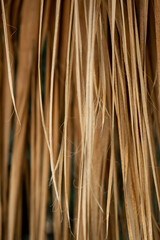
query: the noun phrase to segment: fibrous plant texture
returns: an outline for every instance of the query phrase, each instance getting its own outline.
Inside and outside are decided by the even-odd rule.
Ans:
[[[0,138],[0,240],[18,240],[22,239],[41,240],[49,239],[62,240],[96,240],[100,239],[115,240],[147,240],[160,239],[160,96],[160,0],[13,0],[1,0],[0,5]]]

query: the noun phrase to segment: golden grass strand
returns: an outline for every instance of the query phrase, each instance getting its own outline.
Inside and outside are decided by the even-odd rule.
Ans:
[[[114,239],[145,240],[159,239],[160,233],[160,179],[159,175],[160,141],[160,86],[160,32],[159,28],[160,20],[160,5],[158,0],[111,0],[71,0],[62,1],[40,0],[1,0],[0,8],[1,12],[0,33],[0,121],[1,125],[0,142],[0,240],[28,239],[35,240],[53,239],[80,240]]]

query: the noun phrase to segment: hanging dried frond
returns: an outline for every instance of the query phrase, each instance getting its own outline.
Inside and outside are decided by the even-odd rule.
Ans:
[[[0,45],[0,120],[1,127],[0,138],[0,240],[42,239],[75,239],[94,240],[101,239],[132,240],[143,239],[147,240],[160,239],[160,176],[159,172],[160,160],[160,7],[159,0],[78,0],[53,1],[49,0],[1,0]]]

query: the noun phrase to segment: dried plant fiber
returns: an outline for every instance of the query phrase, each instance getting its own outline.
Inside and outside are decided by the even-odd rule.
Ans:
[[[160,240],[160,234],[160,0],[13,0],[0,0],[0,180],[0,240],[45,240],[50,239],[63,240]]]

